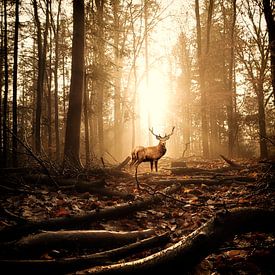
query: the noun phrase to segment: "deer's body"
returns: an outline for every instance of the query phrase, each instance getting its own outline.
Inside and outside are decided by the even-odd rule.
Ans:
[[[141,146],[136,147],[132,152],[132,160],[131,165],[135,165],[137,170],[138,165],[143,162],[150,162],[151,170],[152,172],[153,170],[153,163],[155,163],[155,170],[158,171],[158,161],[166,152],[167,151],[165,143],[170,137],[173,133],[174,127],[170,135],[164,135],[166,136],[162,137],[159,135],[155,135],[151,129],[150,130],[156,137],[159,141],[159,144],[156,146],[145,147]]]

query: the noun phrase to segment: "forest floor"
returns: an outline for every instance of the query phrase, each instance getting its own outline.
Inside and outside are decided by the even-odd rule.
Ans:
[[[269,209],[275,209],[274,166],[266,163],[260,163],[256,160],[239,160],[231,165],[220,159],[209,161],[194,159],[176,162],[168,158],[164,158],[159,161],[159,172],[150,172],[148,163],[141,164],[138,171],[138,179],[142,188],[138,191],[134,170],[127,165],[119,172],[97,173],[73,175],[67,179],[76,178],[80,181],[84,178],[86,182],[97,182],[104,181],[105,187],[120,194],[130,194],[122,197],[76,190],[75,188],[63,188],[58,190],[49,179],[45,181],[43,176],[33,172],[11,173],[2,174],[0,186],[0,230],[20,224],[24,221],[42,221],[54,218],[84,215],[95,210],[118,205],[137,198],[153,196],[157,193],[162,194],[163,190],[174,183],[181,182],[181,188],[175,193],[163,196],[161,203],[152,204],[148,209],[135,211],[130,214],[111,219],[102,219],[91,223],[89,228],[95,230],[132,231],[153,229],[158,236],[169,231],[170,242],[125,256],[119,261],[124,262],[145,257],[172,245],[198,228],[212,217],[219,211],[226,211],[238,207],[255,207]],[[191,274],[275,274],[275,235],[255,231],[237,236],[225,243],[213,254],[204,259]],[[76,257],[80,254],[89,254],[99,252],[92,249],[65,249],[60,248],[36,253],[32,258],[46,260],[69,257]],[[3,250],[0,254],[0,260],[6,258]]]

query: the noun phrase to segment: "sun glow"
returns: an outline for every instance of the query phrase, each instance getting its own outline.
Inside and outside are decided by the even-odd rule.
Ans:
[[[138,104],[137,108],[140,121],[140,129],[143,137],[144,135],[148,135],[148,128],[153,127],[155,132],[162,135],[168,132],[172,126],[171,126],[169,121],[171,117],[171,80],[169,76],[170,69],[171,55],[172,49],[176,42],[178,37],[179,29],[177,28],[178,24],[173,16],[169,16],[176,13],[172,8],[174,5],[167,5],[167,1],[163,1],[162,5],[165,11],[162,15],[164,19],[159,21],[152,32],[150,32],[148,42],[148,50],[149,54],[148,59],[149,66],[148,71],[148,82],[145,75],[143,78],[138,87]],[[145,66],[145,57],[142,55],[138,61],[138,66],[140,71],[140,75],[144,74]],[[148,138],[141,140],[141,142],[148,142]],[[173,4],[177,3],[177,1],[172,1]],[[165,7],[169,7],[166,10]]]
[[[141,84],[139,96],[140,118],[142,130],[147,131],[149,127],[153,127],[156,132],[162,134],[163,131],[165,131],[165,127],[167,116],[167,111],[169,107],[168,104],[169,104],[168,100],[169,100],[167,92],[167,80],[165,77],[164,73],[158,70],[154,69],[150,73],[148,88],[145,81]],[[151,124],[149,126],[149,119]]]

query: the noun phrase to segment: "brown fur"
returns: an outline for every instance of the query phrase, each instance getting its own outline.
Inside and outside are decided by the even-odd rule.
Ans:
[[[138,165],[143,162],[150,162],[151,170],[152,172],[153,170],[153,163],[155,163],[155,168],[156,172],[158,169],[157,164],[158,166],[158,161],[166,152],[166,148],[165,144],[166,142],[170,137],[173,133],[175,127],[174,126],[170,135],[164,135],[166,136],[162,137],[159,135],[155,135],[151,129],[150,130],[155,137],[159,140],[159,144],[157,146],[153,146],[147,147],[139,146],[134,149],[131,154],[132,158],[131,164],[129,165],[136,165],[135,166],[137,170]]]

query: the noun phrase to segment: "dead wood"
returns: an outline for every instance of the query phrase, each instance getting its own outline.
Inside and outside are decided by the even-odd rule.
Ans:
[[[17,239],[27,234],[33,233],[39,230],[51,230],[68,229],[89,228],[91,223],[99,221],[103,219],[110,219],[108,220],[119,218],[134,213],[134,212],[147,209],[154,204],[159,203],[163,201],[163,194],[157,194],[153,196],[141,197],[133,201],[101,209],[96,209],[85,215],[78,215],[67,217],[57,218],[53,218],[48,220],[42,221],[33,221],[23,225],[15,225],[4,228],[0,230],[0,241],[4,242]],[[181,188],[181,184],[175,184],[164,189],[163,193],[168,195],[175,192]]]
[[[8,168],[0,168],[0,173],[1,175],[14,174],[24,174],[28,173],[39,172],[40,170],[40,172],[44,171],[40,168],[22,167],[10,167]]]
[[[1,270],[9,270],[10,273],[22,273],[22,271],[27,272],[27,274],[62,274],[97,265],[102,265],[107,264],[111,261],[117,260],[135,253],[137,253],[150,248],[159,247],[167,243],[170,239],[169,233],[164,233],[164,234],[144,239],[143,240],[110,250],[88,255],[84,255],[77,257],[66,258],[62,258],[51,260],[44,260],[24,259],[26,260],[18,259],[0,259],[0,266]]]
[[[155,234],[155,231],[151,229],[136,231],[121,232],[101,230],[93,230],[55,231],[51,231],[39,233],[34,235],[30,235],[22,238],[18,241],[10,246],[6,245],[0,247],[2,252],[5,246],[5,255],[7,255],[7,250],[17,255],[19,254],[25,257],[32,255],[36,255],[40,253],[54,249],[69,248],[79,249],[88,248],[92,249],[97,248],[111,248],[120,246],[134,242],[140,239],[147,238]]]
[[[215,175],[217,174],[229,172],[237,168],[235,167],[225,167],[214,169],[206,169],[190,167],[185,167],[187,168],[181,167],[178,167],[174,168],[170,168],[169,170],[175,175],[199,175]]]
[[[131,157],[129,156],[127,156],[126,159],[117,166],[116,165],[115,169],[120,170],[126,166],[129,162],[131,159]]]
[[[181,167],[182,168],[186,168],[187,166],[186,162],[184,161],[172,161],[171,164],[171,168],[177,168]]]
[[[242,167],[240,165],[236,163],[222,155],[219,156],[232,167],[238,168]]]
[[[148,272],[148,274],[184,274],[188,272],[206,256],[214,252],[227,240],[231,238],[236,234],[240,234],[246,232],[257,231],[274,232],[275,228],[274,220],[275,218],[275,211],[256,208],[237,208],[230,211],[231,212],[218,213],[215,217],[211,219],[202,226],[186,237],[184,237],[177,243],[161,251],[144,258],[128,262],[105,266],[101,266],[77,272],[76,274],[142,274],[142,272]]]
[[[117,197],[129,200],[129,199],[133,199],[135,197],[133,195],[125,192],[119,191],[117,191],[113,189],[107,188],[106,185],[105,179],[99,179],[91,181],[75,179],[73,178],[70,179],[58,178],[56,176],[55,180],[58,184],[60,189],[64,190],[69,189],[75,189],[77,192],[82,193],[89,192],[93,194],[97,194],[110,197]],[[43,174],[35,174],[33,175],[29,175],[24,177],[25,181],[34,183],[39,184],[48,184],[49,180],[47,176]]]
[[[195,184],[196,185],[200,184],[209,185],[217,185],[221,184],[222,185],[226,184],[239,183],[255,182],[256,180],[257,179],[250,177],[232,176],[224,176],[226,177],[213,178],[215,179],[209,178],[202,178],[202,177],[179,180],[167,179],[163,179],[158,180],[158,184],[164,185],[167,186],[174,184],[176,182],[182,185],[182,186]]]

